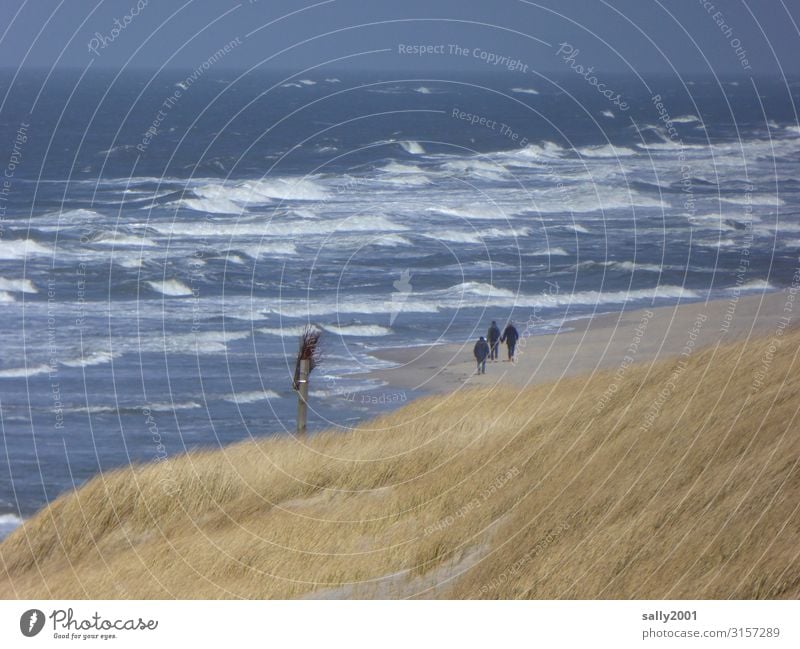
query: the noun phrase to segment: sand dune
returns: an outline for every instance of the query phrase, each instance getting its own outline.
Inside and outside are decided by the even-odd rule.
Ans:
[[[767,337],[699,351],[652,365],[632,365],[620,377],[613,370],[518,390],[504,385],[419,400],[388,416],[364,424],[350,434],[323,433],[306,440],[264,439],[102,475],[40,512],[0,544],[0,595],[7,598],[451,597],[460,598],[793,598],[800,596],[800,444],[796,417],[800,396],[797,359],[800,332],[778,328]]]

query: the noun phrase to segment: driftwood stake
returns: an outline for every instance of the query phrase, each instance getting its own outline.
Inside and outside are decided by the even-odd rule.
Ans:
[[[298,404],[297,427],[297,435],[303,435],[306,433],[307,424],[308,402],[308,378],[309,374],[310,360],[306,359],[301,359],[299,363],[299,369],[297,382]]]

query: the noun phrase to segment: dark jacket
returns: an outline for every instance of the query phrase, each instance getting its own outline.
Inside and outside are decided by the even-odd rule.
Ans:
[[[494,344],[500,339],[501,335],[500,329],[496,324],[492,324],[489,328],[487,336],[487,339],[490,344]]]
[[[500,340],[502,342],[506,342],[510,345],[515,345],[519,338],[519,334],[516,328],[510,323],[505,329]]]
[[[490,350],[489,345],[486,340],[481,339],[476,342],[474,348],[474,356],[479,362],[485,360],[489,356]]]

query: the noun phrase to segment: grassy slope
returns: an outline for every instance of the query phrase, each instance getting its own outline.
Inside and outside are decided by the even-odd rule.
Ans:
[[[782,336],[761,387],[755,381],[770,351],[767,339],[694,353],[673,388],[667,387],[676,362],[629,367],[609,404],[597,414],[595,406],[614,378],[608,373],[517,391],[507,388],[423,399],[348,434],[328,433],[312,437],[306,447],[290,439],[263,439],[181,457],[166,463],[117,471],[97,478],[43,510],[0,545],[0,596],[33,598],[280,597],[313,596],[619,598],[800,597],[800,439],[796,417],[800,396],[798,361],[800,330]],[[664,401],[649,430],[641,429],[650,408]]]

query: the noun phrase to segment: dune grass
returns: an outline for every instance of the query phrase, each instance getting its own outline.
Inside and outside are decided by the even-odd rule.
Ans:
[[[698,351],[689,357],[566,380],[519,391],[506,386],[422,399],[347,433],[327,432],[305,439],[265,438],[108,473],[65,495],[23,525],[0,545],[0,596],[7,598],[284,598],[303,597],[576,598],[797,598],[800,594],[800,437],[798,430],[800,331],[787,330],[782,336]]]

